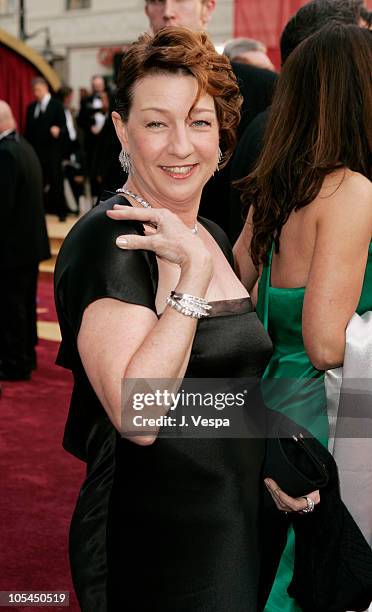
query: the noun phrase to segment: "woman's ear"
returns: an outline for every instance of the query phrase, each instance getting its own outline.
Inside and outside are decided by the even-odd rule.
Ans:
[[[122,148],[128,152],[128,146],[127,129],[126,125],[123,121],[119,114],[114,110],[111,115],[114,125],[117,136],[122,146]]]

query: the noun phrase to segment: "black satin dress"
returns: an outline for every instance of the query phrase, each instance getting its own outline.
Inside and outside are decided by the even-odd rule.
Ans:
[[[104,213],[119,199],[111,198],[94,209],[75,226],[63,245],[56,267],[56,301],[63,339],[57,363],[73,369],[75,384],[64,439],[65,448],[87,462],[87,476],[79,495],[70,530],[70,556],[73,579],[82,612],[257,612],[262,526],[261,516],[262,466],[265,450],[264,439],[219,438],[203,439],[157,439],[152,446],[143,447],[121,438],[111,424],[86,377],[76,349],[76,339],[84,308],[96,298],[110,297],[147,306],[155,311],[157,276],[156,258],[150,252],[122,252],[114,245],[118,234],[142,231],[139,224],[113,222]],[[249,298],[213,303],[212,317],[199,321],[186,377],[260,377],[272,353],[271,342],[254,312]],[[210,222],[200,219],[230,260],[231,250],[222,231]]]

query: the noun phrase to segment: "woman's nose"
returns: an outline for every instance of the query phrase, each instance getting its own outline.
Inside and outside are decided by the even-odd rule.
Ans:
[[[194,152],[194,147],[191,140],[186,126],[176,130],[170,135],[170,139],[168,149],[169,153],[181,158],[185,158]]]

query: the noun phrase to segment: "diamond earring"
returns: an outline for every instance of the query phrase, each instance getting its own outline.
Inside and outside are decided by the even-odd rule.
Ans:
[[[220,147],[218,149],[218,161],[216,170],[219,171],[220,169],[220,165],[223,159],[223,154]]]
[[[130,156],[128,152],[123,149],[122,150],[119,156],[119,161],[121,165],[124,172],[129,175],[131,173],[132,169],[132,165]]]

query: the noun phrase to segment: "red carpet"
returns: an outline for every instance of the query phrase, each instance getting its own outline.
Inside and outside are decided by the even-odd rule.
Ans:
[[[53,365],[59,343],[41,340],[37,349],[38,367],[30,382],[3,383],[0,404],[1,415],[0,426],[0,474],[1,484],[0,507],[0,591],[17,590],[70,591],[70,607],[55,607],[46,609],[80,611],[72,587],[68,562],[67,544],[69,524],[75,502],[84,474],[84,464],[66,453],[61,446],[62,437],[71,388],[71,373]],[[38,307],[48,311],[39,317],[48,320],[56,320],[52,304],[52,287],[50,282],[42,281],[40,285]],[[12,607],[0,607],[1,610],[41,610],[45,607]]]

